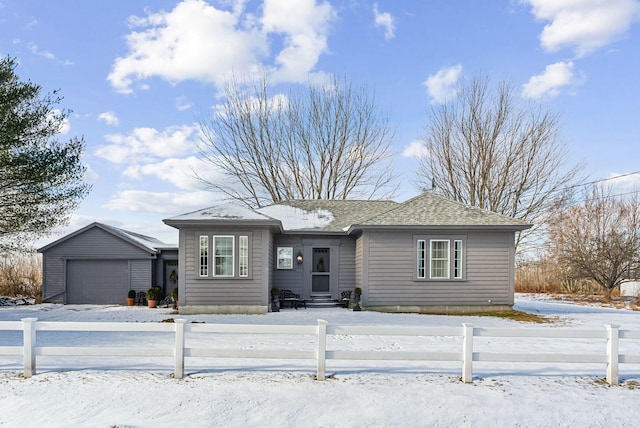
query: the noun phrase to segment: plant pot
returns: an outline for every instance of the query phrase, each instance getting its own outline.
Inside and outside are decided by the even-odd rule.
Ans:
[[[148,300],[148,307],[151,308],[156,308],[158,303],[158,301],[156,300]]]
[[[135,304],[135,298],[127,298],[127,306],[134,306]]]

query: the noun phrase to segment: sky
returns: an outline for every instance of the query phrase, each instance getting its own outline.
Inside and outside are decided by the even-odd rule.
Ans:
[[[499,362],[477,361],[473,363],[473,384],[461,383],[462,363],[433,361],[327,360],[327,380],[314,381],[315,360],[302,360],[187,357],[183,381],[171,377],[174,367],[172,357],[118,357],[37,356],[35,376],[24,378],[21,356],[0,357],[0,425],[8,427],[153,427],[372,427],[634,427],[638,426],[639,364],[619,364],[619,386],[605,384],[606,364]],[[315,326],[319,318],[327,321],[329,326],[358,326],[426,328],[458,327],[469,322],[479,329],[540,330],[606,331],[605,324],[617,324],[621,330],[636,332],[640,330],[640,313],[629,308],[617,309],[555,301],[547,296],[516,295],[515,309],[549,318],[552,324],[527,323],[493,317],[377,313],[372,311],[355,312],[341,308],[289,309],[262,315],[174,315],[171,309],[149,309],[145,307],[46,304],[0,308],[0,321],[18,321],[29,316],[53,325],[57,322],[92,323],[101,322],[156,323],[169,318],[183,318],[189,323],[223,324]],[[462,338],[451,336],[386,336],[342,334],[327,337],[327,350],[396,354],[400,352],[461,353]],[[36,341],[41,346],[88,347],[110,349],[120,347],[173,349],[173,333],[128,332],[38,331]],[[542,354],[605,355],[606,339],[553,339],[534,337],[477,337],[473,339],[475,352],[506,354]],[[186,345],[193,348],[236,350],[309,350],[317,348],[316,337],[275,334],[217,334],[214,341],[211,336],[185,332]],[[0,331],[0,344],[9,348],[22,344],[21,331]],[[640,340],[620,339],[620,353],[632,358],[640,353]]]
[[[0,55],[18,58],[18,75],[42,86],[45,91],[60,90],[64,99],[59,107],[73,110],[59,138],[84,137],[87,147],[83,158],[92,190],[72,217],[70,226],[56,232],[67,233],[97,220],[176,244],[178,231],[163,224],[161,220],[216,204],[222,197],[203,188],[193,177],[194,171],[214,181],[224,177],[197,158],[198,119],[211,115],[222,102],[222,87],[231,74],[246,75],[261,69],[269,73],[274,93],[338,74],[375,92],[378,109],[387,113],[394,131],[394,165],[402,182],[396,199],[402,201],[420,193],[416,184],[417,158],[425,153],[422,141],[429,111],[454,96],[453,87],[461,79],[486,74],[495,82],[506,78],[518,88],[518,95],[560,115],[562,140],[567,144],[569,162],[584,163],[584,172],[592,181],[640,172],[640,0],[435,0],[421,1],[299,0],[183,0],[82,1],[78,0],[0,0]],[[630,174],[615,181],[626,189],[640,187],[640,174]],[[55,235],[40,242],[45,244],[60,236]]]

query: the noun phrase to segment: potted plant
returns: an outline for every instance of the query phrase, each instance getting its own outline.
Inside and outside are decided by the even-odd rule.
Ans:
[[[134,290],[129,290],[127,297],[127,306],[134,306],[136,297],[136,291]]]
[[[280,291],[278,288],[272,288],[271,291],[271,308],[272,312],[279,312],[280,305],[279,301],[279,297]]]
[[[353,311],[361,311],[360,301],[361,299],[362,290],[359,286],[354,289],[354,302]]]
[[[162,296],[162,292],[161,288],[157,287],[152,287],[147,291],[146,296],[149,308],[153,308],[157,307],[158,301],[161,300]]]
[[[176,287],[172,290],[171,294],[171,298],[172,297],[175,303],[175,308],[178,308],[179,304],[178,303],[178,287]]]

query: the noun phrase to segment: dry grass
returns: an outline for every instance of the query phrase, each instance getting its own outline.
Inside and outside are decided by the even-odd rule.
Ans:
[[[505,319],[510,319],[516,321],[522,322],[539,323],[549,323],[554,322],[554,318],[549,318],[536,314],[512,310],[507,311],[490,311],[478,313],[474,313],[473,316],[492,317],[500,318]]]
[[[36,303],[40,303],[41,298],[42,276],[42,266],[40,254],[35,253],[2,253],[0,256],[0,295],[12,297],[24,297],[36,299]]]

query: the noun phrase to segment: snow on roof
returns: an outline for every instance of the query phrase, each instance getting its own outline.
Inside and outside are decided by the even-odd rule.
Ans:
[[[330,211],[323,209],[315,209],[310,211],[284,204],[277,204],[258,209],[257,211],[264,214],[281,221],[284,229],[289,230],[315,229],[327,226],[334,220],[334,215]]]
[[[170,218],[169,220],[274,220],[267,216],[249,208],[233,203],[222,203],[211,207]]]
[[[177,245],[168,244],[156,238],[144,235],[126,230],[116,227],[104,224],[101,225],[105,227],[112,230],[117,233],[124,235],[131,240],[136,242],[152,250],[156,250],[160,248],[177,248]]]

